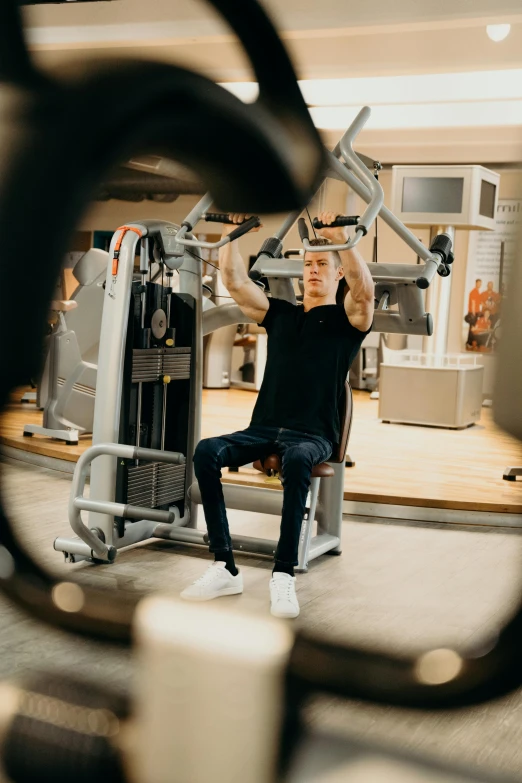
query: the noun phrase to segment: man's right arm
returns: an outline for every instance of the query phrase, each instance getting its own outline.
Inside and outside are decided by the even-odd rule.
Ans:
[[[238,248],[237,240],[223,246],[219,251],[219,266],[223,283],[244,314],[258,323],[262,322],[269,307],[269,301],[262,289],[253,282],[248,276],[244,262]],[[242,215],[231,215],[235,225],[223,225],[223,237],[232,232],[242,220],[247,218]]]

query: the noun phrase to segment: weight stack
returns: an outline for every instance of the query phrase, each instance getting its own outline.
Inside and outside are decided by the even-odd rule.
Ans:
[[[145,289],[138,283],[133,284],[125,352],[120,429],[120,442],[132,445],[138,444],[137,430],[139,425],[139,443],[141,447],[187,453],[191,387],[193,376],[195,329],[195,300],[189,295],[175,293],[159,284],[147,283]],[[173,465],[120,459],[117,472],[116,502],[153,508],[167,509],[176,504],[182,517],[184,513],[185,483],[186,465]],[[118,520],[121,529],[123,520]]]

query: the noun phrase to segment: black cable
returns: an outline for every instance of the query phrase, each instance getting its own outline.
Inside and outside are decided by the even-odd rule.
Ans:
[[[317,239],[317,234],[315,229],[313,225],[313,221],[312,221],[308,207],[306,207],[306,210],[310,224],[314,233],[315,239]]]
[[[187,253],[196,259],[203,263],[205,260],[199,255],[193,252],[187,248],[185,248]],[[219,299],[226,298],[235,301],[233,297],[219,294],[214,294],[214,298],[221,298]],[[206,261],[207,265],[208,264],[218,271],[220,271],[218,266],[214,265],[210,261]],[[183,271],[188,271],[193,274],[197,274],[189,271],[188,269]]]
[[[373,259],[374,263],[378,263],[378,214],[375,219],[375,229],[374,246]],[[378,170],[380,169],[375,169],[374,176],[377,181],[379,181]]]
[[[198,260],[202,263],[206,263],[211,266],[218,271],[220,271],[218,266],[217,266],[213,264],[209,261],[204,259],[199,255],[193,252],[186,247],[185,249],[187,253],[197,260]]]

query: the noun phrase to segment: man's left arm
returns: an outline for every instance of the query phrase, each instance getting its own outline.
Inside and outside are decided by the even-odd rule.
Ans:
[[[368,330],[372,323],[374,315],[374,304],[375,288],[372,276],[365,261],[357,249],[339,252],[342,263],[345,280],[350,288],[344,300],[345,311],[351,325],[363,332]],[[345,244],[347,240],[347,230],[342,227],[331,227],[318,232],[329,239],[334,244]],[[328,225],[335,221],[336,214],[332,212],[323,212],[318,216],[324,225]]]
[[[344,308],[349,321],[356,328],[364,332],[370,328],[374,317],[375,289],[374,282],[366,263],[357,249],[353,248],[352,250],[342,251],[340,253],[345,278],[349,286],[349,290],[344,300]]]

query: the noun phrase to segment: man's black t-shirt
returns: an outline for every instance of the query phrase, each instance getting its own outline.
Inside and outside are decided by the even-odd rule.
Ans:
[[[363,332],[351,325],[342,304],[322,305],[305,312],[302,305],[294,305],[284,300],[270,298],[268,310],[261,324],[268,333],[267,361],[263,381],[253,413],[251,424],[291,429],[327,438],[333,445],[340,441],[339,406],[348,372],[364,338],[370,330]]]

